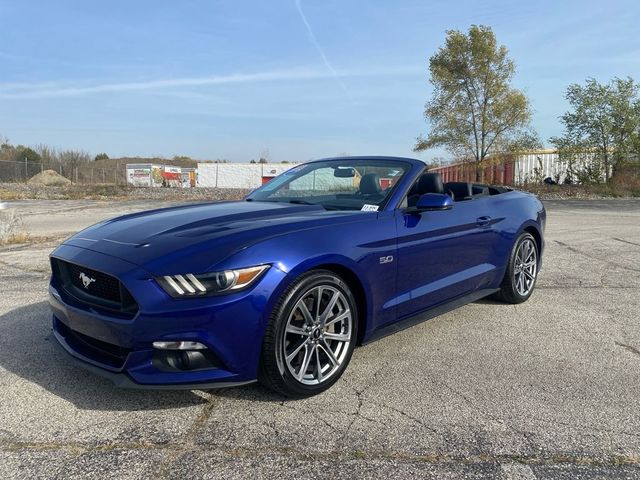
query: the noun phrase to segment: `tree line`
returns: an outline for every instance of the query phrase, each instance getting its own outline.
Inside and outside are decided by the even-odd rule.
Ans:
[[[30,165],[38,164],[42,166],[42,169],[49,169],[57,171],[62,175],[69,176],[79,167],[84,165],[88,165],[93,161],[106,160],[110,157],[105,153],[100,153],[93,157],[87,152],[83,150],[68,149],[58,150],[47,145],[41,144],[34,147],[29,147],[22,145],[12,145],[7,137],[0,137],[0,161],[19,162],[25,162]]]
[[[541,148],[543,143],[531,125],[531,104],[525,93],[511,86],[516,67],[505,46],[499,45],[491,27],[473,25],[466,33],[455,30],[447,31],[445,43],[429,60],[430,83],[433,87],[432,98],[426,103],[424,115],[429,127],[427,135],[418,137],[414,150],[418,152],[442,146],[457,159],[467,160],[475,164],[476,181],[481,181],[483,168],[491,159]],[[581,182],[597,182],[603,177],[607,182],[629,163],[637,161],[640,151],[640,106],[639,85],[631,78],[615,78],[606,84],[589,77],[584,84],[571,84],[564,93],[571,109],[559,118],[564,130],[561,136],[549,138],[549,143],[558,150],[560,160],[566,164],[569,176],[574,175]]]
[[[77,168],[91,165],[95,162],[110,160],[108,153],[100,153],[92,157],[87,151],[70,149],[58,150],[42,143],[33,147],[23,145],[12,145],[8,138],[0,135],[0,161],[21,163],[26,162],[31,165],[38,164],[44,169],[49,169],[57,171],[62,175],[70,177]],[[155,157],[151,158],[125,157],[119,160],[126,162],[151,163],[174,163],[180,166],[195,167],[198,161],[183,155],[176,155],[169,159]],[[269,158],[269,152],[266,150],[261,152],[258,160],[252,159],[249,163],[273,163]],[[229,160],[219,158],[214,160],[205,160],[201,163],[229,163]],[[280,161],[285,165],[289,161]]]

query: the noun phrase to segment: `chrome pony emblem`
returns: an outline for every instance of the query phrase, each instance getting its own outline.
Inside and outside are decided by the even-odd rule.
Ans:
[[[85,289],[88,289],[90,284],[96,281],[96,279],[88,276],[83,272],[80,272],[79,277],[82,282]]]

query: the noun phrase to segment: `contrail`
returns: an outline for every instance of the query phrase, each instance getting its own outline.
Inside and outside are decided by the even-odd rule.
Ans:
[[[338,74],[329,64],[329,70],[305,67],[249,73],[239,73],[223,75],[212,75],[196,77],[183,77],[132,82],[121,82],[92,85],[70,85],[59,82],[19,83],[0,83],[0,100],[10,100],[71,97],[112,92],[151,91],[181,87],[268,82],[273,81],[286,81],[327,79],[334,78],[338,80],[347,94],[351,96],[340,80],[340,77],[377,76],[412,76],[422,73],[422,68],[414,65],[385,66],[381,68],[354,68],[343,70]]]
[[[296,0],[296,6],[299,14],[307,30],[310,39],[315,48],[321,57],[325,65],[332,74],[346,94],[350,96],[350,93],[340,77],[327,58],[316,37],[302,9],[301,0]]]
[[[0,99],[19,99],[61,97],[68,97],[107,92],[115,92],[138,91],[177,87],[259,82],[283,80],[303,80],[308,79],[331,78],[331,74],[315,70],[301,69],[292,70],[270,71],[245,74],[215,75],[199,77],[193,77],[153,80],[149,81],[103,84],[90,86],[68,87],[60,86],[56,87],[40,84],[10,84],[0,85]]]

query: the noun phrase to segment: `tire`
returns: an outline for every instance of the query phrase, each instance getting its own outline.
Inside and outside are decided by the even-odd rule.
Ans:
[[[499,292],[495,293],[495,298],[511,304],[518,304],[527,300],[531,295],[534,289],[537,278],[539,266],[539,251],[537,243],[532,235],[526,232],[520,235],[515,243],[510,255],[505,274],[501,284]]]
[[[287,397],[302,398],[318,394],[329,388],[339,379],[351,359],[358,333],[358,313],[355,300],[348,285],[336,274],[327,270],[313,270],[302,275],[282,294],[271,315],[263,340],[259,381],[269,388]]]

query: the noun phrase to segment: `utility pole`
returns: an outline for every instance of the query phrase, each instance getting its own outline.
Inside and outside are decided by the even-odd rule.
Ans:
[[[24,160],[25,164],[25,183],[27,183],[28,179],[28,160],[26,156],[25,156]]]

